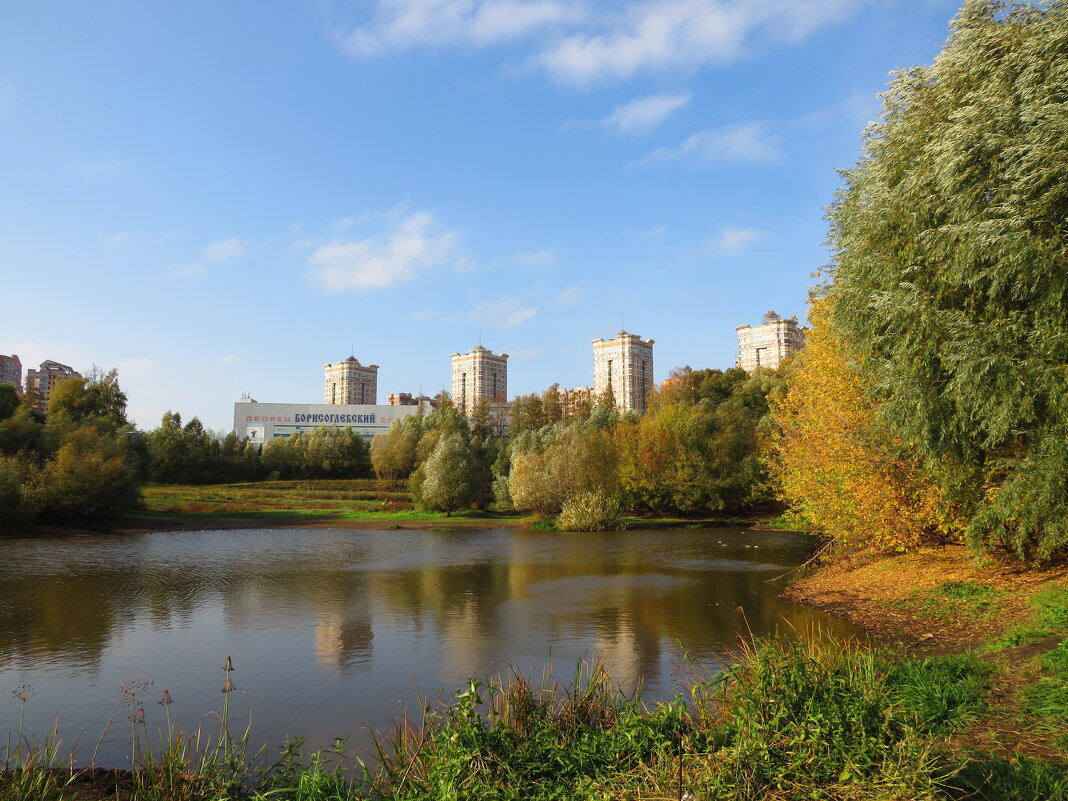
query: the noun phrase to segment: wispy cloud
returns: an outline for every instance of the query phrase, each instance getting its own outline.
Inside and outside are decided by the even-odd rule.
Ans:
[[[440,265],[449,259],[454,249],[456,234],[450,231],[441,230],[429,212],[419,212],[407,218],[385,237],[352,240],[336,239],[318,247],[308,256],[307,263],[314,268],[312,275],[315,281],[329,292],[341,292],[358,289],[387,288],[414,280],[420,271]]]
[[[516,327],[532,319],[537,315],[539,310],[533,307],[525,307],[517,297],[505,297],[500,299],[482,301],[469,313],[468,319],[473,322],[483,323],[499,327]]]
[[[737,2],[722,0],[654,0],[627,4],[619,14],[600,14],[598,26],[566,36],[541,52],[534,60],[562,82],[586,84],[601,80],[627,78],[643,70],[691,69],[708,64],[732,62],[744,54],[749,40],[760,33],[778,40],[797,41],[826,24],[843,19],[865,0],[744,0]]]
[[[110,155],[99,159],[90,161],[83,161],[73,162],[68,165],[71,173],[80,178],[88,180],[99,180],[113,176],[126,170],[131,166],[129,162]]]
[[[587,84],[601,80],[627,78],[643,71],[673,69],[690,70],[708,64],[729,63],[744,55],[753,39],[760,37],[789,42],[800,40],[823,26],[842,20],[867,0],[611,0],[374,0],[372,12],[355,23],[334,30],[341,47],[353,57],[370,58],[417,48],[463,47],[481,48],[522,39],[532,43],[531,65],[543,69],[561,83]]]
[[[198,261],[193,261],[181,265],[175,268],[171,272],[171,276],[178,278],[186,278],[204,274],[205,270],[204,265]]]
[[[107,235],[103,235],[99,237],[100,241],[104,244],[115,247],[127,244],[134,238],[130,233],[123,232]]]
[[[602,120],[602,124],[621,133],[643,133],[654,129],[672,113],[686,106],[692,100],[689,93],[656,95],[637,99],[628,103],[617,106],[609,116]]]
[[[240,361],[241,357],[236,354],[230,353],[218,357],[217,362],[223,365],[231,365]]]
[[[551,302],[551,305],[558,307],[573,304],[582,298],[583,294],[581,288],[576,286],[570,286],[561,290]]]
[[[438,47],[448,45],[484,47],[527,36],[545,28],[567,22],[574,22],[581,18],[581,5],[573,2],[557,2],[553,0],[378,0],[372,19],[339,35],[345,51],[353,56],[366,58],[419,47]]]
[[[527,266],[532,266],[546,264],[554,260],[554,253],[550,250],[542,250],[538,251],[519,253],[512,258],[512,262]]]
[[[666,161],[692,159],[704,164],[725,161],[741,161],[745,162],[768,161],[781,155],[767,124],[762,122],[748,122],[724,126],[719,128],[699,131],[692,134],[676,147],[657,148],[643,162]]]
[[[728,253],[736,253],[744,249],[754,241],[764,236],[767,232],[753,228],[745,228],[729,227],[724,229],[720,237],[713,243],[713,247],[717,250]]]
[[[246,250],[245,245],[238,238],[233,237],[227,240],[214,241],[205,246],[203,253],[203,258],[208,261],[217,262],[226,261],[235,258],[244,254]]]

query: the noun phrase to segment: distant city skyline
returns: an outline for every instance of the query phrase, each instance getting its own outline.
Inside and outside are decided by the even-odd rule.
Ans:
[[[245,391],[264,402],[322,399],[325,365],[355,352],[379,365],[378,393],[436,393],[451,386],[449,355],[479,343],[509,357],[509,396],[592,384],[589,341],[624,327],[656,339],[655,383],[677,366],[729,369],[737,354],[735,327],[773,308],[803,319],[812,274],[828,262],[823,211],[841,182],[836,170],[856,163],[863,126],[877,116],[890,71],[931,62],[946,37],[958,0],[620,0],[429,3],[424,0],[306,0],[256,10],[231,4],[92,4],[61,0],[48,4],[13,2],[0,6],[0,265],[5,302],[0,351],[32,366],[51,359],[83,371],[116,367],[136,425],[153,429],[168,409],[228,431],[234,402]]]

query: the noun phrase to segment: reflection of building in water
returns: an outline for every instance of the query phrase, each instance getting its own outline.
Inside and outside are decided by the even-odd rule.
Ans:
[[[315,651],[316,661],[321,664],[345,666],[354,665],[369,666],[373,652],[373,630],[371,616],[365,612],[350,616],[333,612],[320,615],[315,630]]]

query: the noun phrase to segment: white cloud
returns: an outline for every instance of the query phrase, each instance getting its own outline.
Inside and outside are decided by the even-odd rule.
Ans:
[[[644,161],[661,161],[691,158],[706,164],[722,161],[765,161],[773,159],[780,155],[766,124],[761,121],[729,125],[714,129],[699,131],[691,135],[678,146],[671,148],[659,148],[651,153]]]
[[[105,244],[112,246],[120,246],[129,243],[133,238],[131,234],[123,232],[113,234],[100,236],[100,241]]]
[[[743,0],[736,2],[721,0],[650,0],[630,4],[617,16],[602,15],[599,29],[574,33],[554,43],[534,60],[560,81],[583,84],[605,79],[629,77],[642,70],[691,69],[707,64],[731,62],[742,56],[751,37],[762,32],[778,40],[797,41],[822,26],[842,18],[866,0]]]
[[[611,78],[626,78],[644,70],[693,69],[708,64],[731,62],[744,55],[752,39],[763,35],[775,41],[799,41],[821,27],[842,19],[868,0],[592,0],[375,0],[372,13],[358,24],[336,32],[342,47],[353,57],[370,58],[420,47],[484,47],[522,39],[533,41],[534,54],[530,62],[562,82],[585,84]]]
[[[563,288],[552,301],[552,306],[559,306],[570,305],[580,300],[583,295],[581,288],[576,286]]]
[[[644,132],[650,131],[661,123],[673,112],[686,106],[691,100],[690,93],[680,93],[644,97],[616,107],[608,117],[602,120],[602,124],[623,133]]]
[[[197,261],[193,261],[179,266],[171,271],[172,277],[183,278],[201,275],[205,272],[203,264]]]
[[[554,259],[554,253],[550,250],[539,250],[541,251],[519,253],[513,257],[512,261],[518,264],[530,266],[544,264],[550,262]]]
[[[495,300],[489,300],[478,303],[468,316],[469,321],[489,324],[501,327],[516,327],[530,320],[540,311],[536,308],[524,308],[517,297],[506,297]]]
[[[130,163],[111,155],[94,161],[73,162],[68,165],[71,173],[80,178],[88,180],[100,180],[124,171],[130,167]]]
[[[370,21],[341,36],[344,48],[351,55],[359,57],[373,57],[394,51],[403,51],[422,46],[461,45],[483,47],[526,36],[550,26],[579,19],[582,11],[576,3],[551,0],[378,0],[375,14]]]
[[[244,244],[237,237],[233,237],[227,240],[221,240],[212,242],[205,246],[202,257],[206,260],[216,262],[226,261],[244,254],[246,249]]]
[[[308,257],[307,262],[314,267],[313,277],[326,291],[335,292],[368,288],[385,288],[414,280],[420,271],[440,265],[451,256],[456,237],[452,231],[438,231],[432,215],[426,212],[419,212],[407,218],[387,238],[367,238],[359,240],[335,239],[315,249]]]
[[[217,362],[223,365],[229,365],[234,364],[240,361],[240,357],[238,355],[230,353],[232,354],[226,354],[218,357]]]
[[[759,229],[728,227],[714,243],[715,249],[729,253],[737,253],[754,241],[765,235],[766,232]]]

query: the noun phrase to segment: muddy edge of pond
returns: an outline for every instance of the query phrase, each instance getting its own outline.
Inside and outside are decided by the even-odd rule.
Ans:
[[[991,558],[979,562],[964,546],[952,545],[922,549],[906,554],[878,554],[865,551],[839,556],[806,572],[783,590],[782,598],[847,619],[875,637],[926,655],[953,653],[976,647],[1003,631],[1027,621],[1033,613],[1032,596],[1048,584],[1068,582],[1068,563],[1037,570],[1015,560]],[[933,614],[923,601],[947,582],[968,582],[981,584],[997,591],[996,614],[981,616]]]

